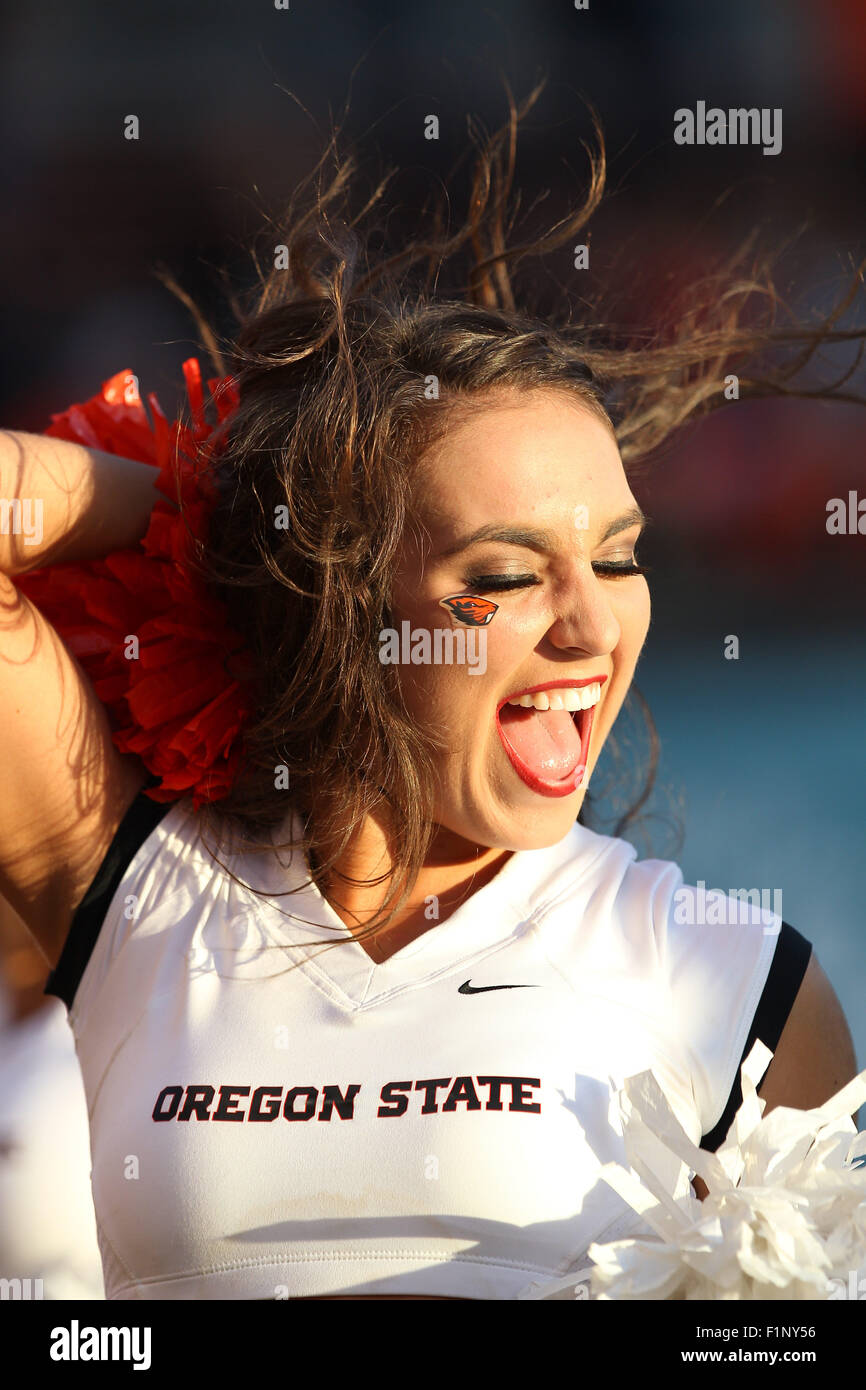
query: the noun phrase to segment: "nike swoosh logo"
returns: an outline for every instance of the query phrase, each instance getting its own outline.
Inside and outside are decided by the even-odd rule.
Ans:
[[[516,988],[539,987],[531,984],[500,985],[498,986],[478,987],[472,987],[468,979],[459,987],[458,992],[465,994],[473,994],[495,990]]]

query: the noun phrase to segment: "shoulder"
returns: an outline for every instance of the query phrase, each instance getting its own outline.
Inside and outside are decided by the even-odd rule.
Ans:
[[[848,1024],[832,986],[814,955],[810,940],[781,917],[781,895],[757,889],[711,889],[702,881],[687,885],[679,866],[669,861],[634,859],[625,865],[608,904],[611,929],[622,934],[631,959],[655,960],[655,978],[665,1000],[671,1040],[679,1055],[687,1058],[703,1127],[702,1146],[713,1150],[724,1137],[740,1100],[739,1067],[757,1037],[775,1053],[759,1091],[769,1108],[778,1104],[807,1109],[826,1100],[857,1072]]]
[[[766,1103],[765,1113],[777,1106],[810,1109],[823,1104],[857,1074],[857,1061],[848,1022],[832,984],[813,953],[784,1026],[773,1057],[759,1087],[759,1094]]]
[[[93,959],[101,956],[105,968],[153,907],[177,889],[178,884],[195,876],[195,856],[198,851],[196,821],[189,802],[183,799],[173,802],[155,802],[142,789],[133,801],[118,826],[95,875],[73,916],[60,958],[46,981],[45,993],[61,999],[70,1011],[85,972],[94,973]]]

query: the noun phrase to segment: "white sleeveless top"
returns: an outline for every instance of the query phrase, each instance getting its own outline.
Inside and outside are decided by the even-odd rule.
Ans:
[[[701,925],[698,897],[674,863],[637,859],[632,846],[577,825],[554,847],[514,853],[493,880],[383,964],[374,964],[309,880],[301,854],[217,852],[236,877],[272,896],[260,897],[238,884],[207,854],[189,803],[180,802],[146,836],[119,881],[69,1011],[85,1088],[91,1127],[92,1187],[108,1299],[256,1299],[333,1294],[423,1294],[512,1300],[527,1284],[584,1268],[589,1244],[646,1229],[597,1174],[604,1162],[626,1160],[611,1086],[651,1067],[690,1137],[699,1143],[731,1108],[741,1058],[759,1009],[778,1015],[774,1048],[805,964],[792,983],[767,984],[778,942],[800,935],[770,915],[728,899],[735,925]]]
[[[90,1184],[90,1150],[85,1098],[78,1064],[64,1009],[58,999],[46,1000],[44,1007],[20,1020],[9,1019],[7,999],[2,998],[3,1025],[0,1029],[0,1277],[29,1281],[30,1297],[52,1301],[105,1299]]]

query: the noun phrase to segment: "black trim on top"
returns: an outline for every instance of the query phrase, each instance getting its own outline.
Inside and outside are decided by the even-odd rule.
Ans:
[[[805,974],[812,952],[812,944],[790,924],[782,922],[771,966],[761,997],[754,1015],[729,1097],[722,1116],[709,1134],[701,1138],[700,1147],[713,1153],[723,1142],[742,1100],[740,1069],[757,1038],[775,1053],[782,1032]]]
[[[144,787],[135,798],[121,821],[98,870],[85,896],[73,916],[65,943],[56,967],[49,975],[43,993],[61,998],[69,1010],[93,950],[110,903],[122,878],[141,845],[175,803],[157,803],[147,796]],[[144,786],[149,787],[156,785],[159,779],[152,777]]]

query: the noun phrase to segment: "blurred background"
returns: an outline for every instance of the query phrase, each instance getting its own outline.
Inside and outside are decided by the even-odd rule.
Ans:
[[[521,138],[518,178],[529,200],[545,188],[552,214],[580,195],[586,165],[580,142],[590,134],[585,98],[599,111],[609,154],[608,199],[592,226],[590,270],[575,272],[569,246],[556,253],[538,279],[541,298],[579,297],[605,275],[614,278],[622,320],[646,326],[687,278],[707,271],[756,226],[765,245],[783,248],[779,285],[802,316],[828,310],[866,249],[866,11],[861,0],[731,0],[715,7],[684,0],[606,0],[580,12],[570,0],[418,1],[294,0],[282,11],[269,0],[152,0],[138,6],[46,0],[5,14],[0,49],[0,274],[3,278],[0,389],[4,425],[41,431],[53,412],[95,393],[109,375],[129,367],[170,411],[179,400],[180,363],[198,348],[193,320],[153,274],[163,264],[224,328],[219,268],[240,288],[251,281],[247,244],[313,165],[332,118],[352,95],[344,132],[367,157],[414,172],[420,186],[444,178],[466,145],[469,113],[491,130],[505,118],[504,74],[519,98],[543,71],[549,83]],[[864,535],[827,535],[827,500],[866,492],[863,447],[866,412],[856,405],[790,401],[730,402],[663,452],[633,488],[654,522],[643,556],[653,568],[654,621],[637,676],[663,739],[658,785],[637,842],[641,852],[679,859],[688,882],[782,892],[784,917],[810,938],[847,1011],[861,1067],[866,1065],[866,924],[864,920]],[[673,142],[673,112],[702,100],[709,106],[783,108],[783,150],[772,157],[753,146],[683,147]],[[824,359],[828,378],[852,357],[834,348]],[[124,119],[139,116],[140,139],[124,140]],[[439,116],[439,141],[424,140],[424,120]],[[739,659],[725,660],[725,641],[739,638]],[[411,200],[398,213],[398,225],[412,226]],[[845,322],[864,325],[862,300]],[[866,390],[860,371],[848,389]]]

